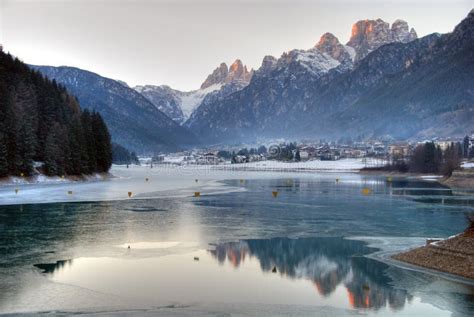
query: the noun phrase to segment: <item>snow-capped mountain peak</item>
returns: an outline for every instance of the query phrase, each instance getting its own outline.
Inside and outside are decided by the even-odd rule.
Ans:
[[[411,41],[417,39],[417,35],[414,29],[409,30],[408,23],[402,20],[396,20],[390,28],[390,24],[381,19],[371,20],[365,19],[367,20],[360,20],[353,25],[351,37],[347,45],[354,48],[356,52],[355,62],[356,62],[362,59],[376,49],[385,44],[396,42],[406,43]]]
[[[321,36],[319,42],[315,46],[318,50],[330,56],[335,59],[341,63],[346,63],[350,62],[354,60],[354,52],[353,48],[347,46],[340,43],[337,37],[330,33],[326,33]]]

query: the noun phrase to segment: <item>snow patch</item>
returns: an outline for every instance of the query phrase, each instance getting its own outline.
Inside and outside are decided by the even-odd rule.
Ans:
[[[201,89],[189,92],[182,93],[179,97],[181,101],[180,106],[184,116],[185,121],[190,117],[193,112],[201,103],[206,96],[208,94],[214,91],[221,89],[222,84],[215,84],[203,89]]]
[[[315,74],[327,73],[330,70],[340,65],[340,62],[332,58],[332,57],[325,53],[320,52],[318,49],[311,49],[306,51],[302,50],[296,50],[292,53],[296,55],[295,60],[299,62],[303,66],[311,72]]]

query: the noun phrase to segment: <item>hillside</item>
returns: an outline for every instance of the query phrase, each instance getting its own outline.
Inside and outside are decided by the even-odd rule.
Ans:
[[[77,175],[108,171],[111,165],[112,159],[110,136],[106,125],[98,113],[81,110],[78,101],[62,86],[53,81],[46,79],[39,73],[31,69],[18,59],[0,51],[0,177],[11,175],[28,176],[32,174],[36,168],[48,175]]]
[[[195,145],[199,142],[195,135],[172,120],[138,92],[119,81],[103,77],[97,74],[77,68],[71,67],[31,66],[46,76],[64,85],[70,92],[76,96],[83,107],[99,112],[103,117],[110,130],[113,141],[139,153],[150,153],[174,150],[184,147]]]
[[[284,54],[278,59],[267,57],[244,89],[199,107],[185,124],[205,142],[215,143],[275,138],[323,138],[336,139],[342,137],[362,138],[386,136],[399,139],[461,136],[472,129],[474,118],[474,79],[472,75],[474,69],[473,46],[474,13],[472,12],[451,33],[443,35],[433,34],[416,40],[416,32],[403,21],[397,20],[391,26],[381,20],[363,20],[354,24],[352,37],[346,45],[341,44],[333,34],[325,33],[314,47],[308,50],[294,50]]]

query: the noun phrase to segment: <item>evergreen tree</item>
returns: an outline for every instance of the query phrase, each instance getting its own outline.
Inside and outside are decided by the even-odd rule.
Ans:
[[[0,177],[4,177],[8,175],[9,173],[9,167],[7,159],[7,154],[8,154],[5,140],[5,136],[3,132],[2,132],[0,127]]]
[[[107,172],[110,168],[112,164],[112,149],[111,138],[106,125],[99,113],[95,112],[92,115],[92,129],[94,136],[96,148],[97,168],[97,172]]]
[[[469,156],[469,148],[470,140],[469,136],[466,135],[463,140],[463,156],[464,158],[468,158]]]
[[[56,128],[52,128],[48,134],[45,144],[44,155],[44,167],[46,175],[58,175],[62,172],[61,160],[62,154],[58,142],[58,138],[56,132]]]
[[[86,173],[92,173],[97,170],[97,156],[96,158],[97,153],[96,144],[92,127],[92,118],[90,113],[86,108],[81,115],[81,122],[84,129],[84,134],[86,145],[87,159],[87,164],[88,165],[84,166]]]
[[[301,161],[300,151],[298,150],[296,150],[295,157],[295,161],[299,162],[300,161]]]

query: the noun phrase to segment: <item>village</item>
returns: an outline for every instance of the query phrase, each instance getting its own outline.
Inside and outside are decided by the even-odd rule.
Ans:
[[[462,139],[439,139],[404,142],[395,142],[374,140],[355,142],[338,142],[334,141],[328,142],[322,140],[315,142],[276,142],[265,145],[248,145],[215,147],[185,151],[168,154],[162,154],[156,155],[151,158],[142,158],[141,163],[146,165],[153,164],[182,165],[204,165],[239,164],[269,160],[287,162],[300,162],[316,160],[325,161],[335,161],[343,159],[363,159],[367,158],[376,159],[382,162],[392,162],[396,160],[407,160],[418,145],[432,142],[443,152],[453,145],[460,147],[460,156],[466,161],[474,159],[474,132]]]

